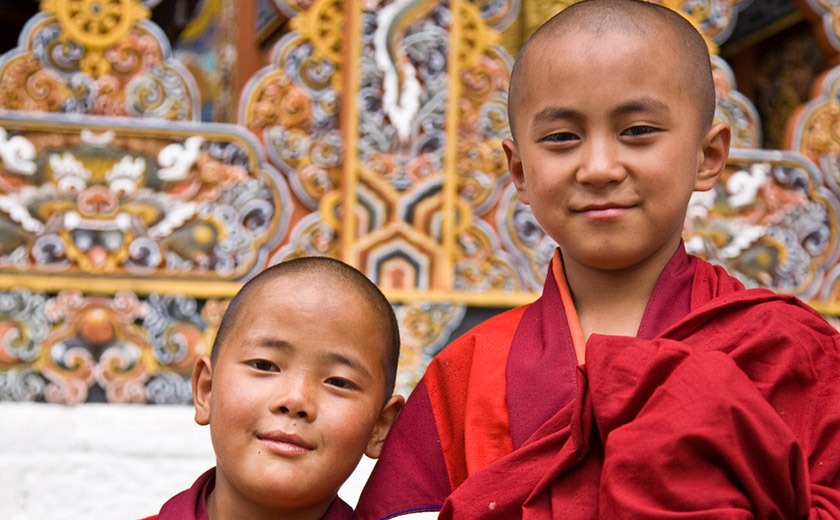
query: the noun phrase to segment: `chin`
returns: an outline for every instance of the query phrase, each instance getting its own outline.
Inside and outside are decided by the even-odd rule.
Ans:
[[[613,248],[612,252],[602,254],[594,253],[584,260],[585,265],[592,269],[605,272],[619,273],[637,268],[642,265],[647,257],[640,254],[632,254],[628,252],[616,252]]]

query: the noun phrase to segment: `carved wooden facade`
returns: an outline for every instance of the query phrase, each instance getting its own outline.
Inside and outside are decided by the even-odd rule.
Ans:
[[[20,46],[0,58],[0,401],[184,403],[190,401],[188,375],[195,357],[208,351],[226,303],[242,283],[266,266],[302,255],[332,255],[360,268],[388,293],[400,320],[403,346],[398,384],[406,394],[472,307],[507,307],[534,299],[554,246],[515,195],[499,143],[507,136],[506,89],[516,41],[564,5],[536,2],[273,0],[290,28],[274,46],[269,64],[251,77],[240,97],[238,124],[201,123],[197,84],[147,14],[153,0],[47,0],[21,33]],[[733,125],[733,147],[729,167],[715,191],[693,198],[684,232],[688,250],[724,265],[749,286],[764,286],[798,295],[829,315],[839,310],[838,215],[840,204],[840,139],[837,135],[840,69],[826,70],[815,95],[789,120],[789,141],[784,151],[761,148],[761,122],[753,104],[739,92],[728,62],[713,56],[718,98],[717,118]],[[727,39],[742,1],[661,2],[686,12],[715,49]],[[801,5],[830,54],[840,54],[840,9],[814,0]]]

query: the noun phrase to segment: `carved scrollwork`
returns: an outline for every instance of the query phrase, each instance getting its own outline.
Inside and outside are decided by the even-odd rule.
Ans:
[[[169,44],[158,28],[146,20],[150,14],[148,8],[137,0],[48,0],[41,4],[42,12],[30,22],[21,38],[25,45],[8,52],[0,64],[0,107],[5,109],[185,120],[198,120],[198,93],[194,80],[185,67],[172,58]]]
[[[248,143],[235,134],[184,134],[172,140],[153,135],[137,139],[130,128],[65,126],[65,131],[44,133],[33,123],[5,119],[6,128],[0,136],[0,243],[0,268],[49,273],[117,274],[126,276],[179,275],[232,280],[260,267],[261,251],[273,245],[288,223],[290,204],[284,182],[274,173],[261,167]]]
[[[748,286],[760,286],[809,298],[815,297],[821,289],[826,272],[838,258],[838,198],[822,182],[822,176],[815,164],[799,154],[757,150],[733,150],[727,170],[712,192],[696,193],[689,208],[684,235],[688,251],[721,264]]]
[[[461,324],[466,310],[466,306],[450,303],[415,302],[395,306],[395,312],[400,327],[402,344],[397,382],[397,390],[407,396],[421,378],[430,360],[449,342],[451,333]]]
[[[93,401],[103,401],[116,403],[185,404],[191,401],[189,377],[196,357],[208,353],[227,301],[211,300],[200,303],[191,297],[153,294],[144,300],[131,293],[118,293],[112,297],[88,296],[79,291],[64,291],[51,295],[19,289],[0,293],[0,399],[71,404]]]

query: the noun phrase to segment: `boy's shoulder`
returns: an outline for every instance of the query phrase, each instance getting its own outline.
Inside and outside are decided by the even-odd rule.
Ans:
[[[765,288],[745,288],[741,281],[730,274],[722,267],[697,258],[697,267],[692,290],[692,315],[716,314],[727,315],[751,315],[755,320],[759,316],[769,317],[772,315],[783,322],[801,322],[809,326],[815,326],[823,332],[834,334],[838,333],[816,310],[796,296]],[[776,321],[766,325],[776,325]]]
[[[746,359],[757,360],[775,357],[779,352],[798,352],[809,357],[815,355],[823,358],[835,365],[840,358],[840,332],[818,312],[796,296],[761,288],[746,288],[719,266],[712,266],[701,259],[698,263],[698,275],[693,286],[692,311],[681,320],[662,333],[662,337],[682,341],[702,350],[715,350],[727,353],[737,361]]]
[[[216,469],[215,467],[208,470],[199,477],[190,488],[179,493],[168,500],[161,509],[159,514],[149,518],[155,518],[158,520],[207,520],[208,516],[206,506],[206,498],[213,489],[215,482]]]
[[[504,333],[516,328],[526,310],[535,304],[534,302],[508,309],[477,324],[469,330],[464,336],[480,336],[488,334],[495,334]]]
[[[533,303],[505,311],[476,325],[450,343],[433,357],[426,370],[422,380],[425,384],[426,390],[430,395],[445,395],[448,401],[462,401],[466,399],[468,388],[498,387],[497,378],[503,376],[514,337],[524,314]]]
[[[740,280],[733,276],[722,266],[710,263],[701,258],[694,257],[696,266],[692,290],[692,312],[689,318],[702,319],[714,316],[716,320],[729,316],[734,319],[769,320],[766,325],[777,325],[781,323],[799,323],[806,327],[812,327],[821,333],[834,335],[839,332],[826,321],[824,317],[812,307],[795,295],[758,287],[746,288]]]
[[[510,341],[519,325],[524,313],[533,303],[506,310],[479,323],[454,340],[436,355],[435,359],[445,360],[454,356],[460,357],[475,352],[481,352],[484,356],[491,350],[505,349],[509,347]]]
[[[205,520],[209,518],[206,506],[206,498],[215,486],[216,467],[208,470],[200,476],[190,488],[179,493],[168,500],[163,506],[159,514],[146,517],[141,520]],[[344,501],[340,497],[336,497],[322,518],[322,520],[353,520],[354,516],[353,509]]]

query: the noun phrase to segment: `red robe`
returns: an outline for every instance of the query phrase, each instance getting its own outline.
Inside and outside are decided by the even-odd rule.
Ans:
[[[161,509],[158,515],[148,517],[142,520],[208,520],[209,516],[206,507],[207,498],[215,486],[215,468],[211,468],[199,477],[191,488],[176,495],[166,502]],[[353,520],[352,508],[337,496],[321,520]]]
[[[679,249],[658,279],[636,337],[592,335],[586,345],[586,364],[577,365],[569,322],[551,269],[540,300],[487,321],[453,343],[434,359],[392,431],[356,510],[358,519],[386,518],[414,511],[441,511],[441,518],[778,518],[840,518],[840,335],[815,312],[795,298],[761,290],[748,290],[720,269]]]

